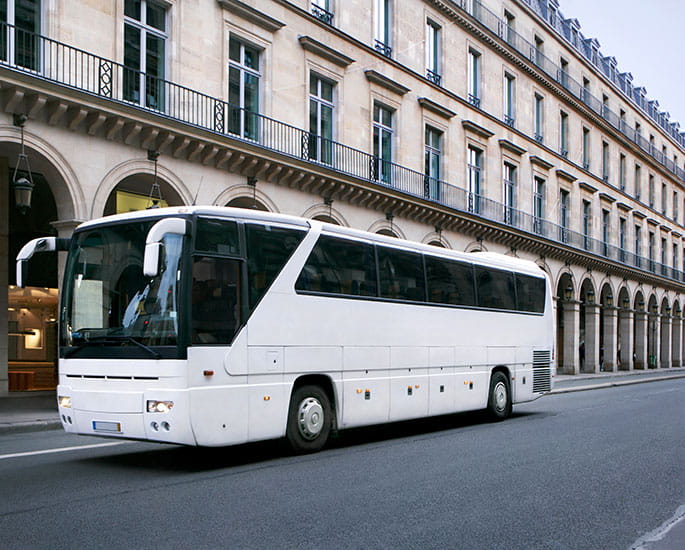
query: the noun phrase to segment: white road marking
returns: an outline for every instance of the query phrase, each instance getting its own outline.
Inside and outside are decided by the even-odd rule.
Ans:
[[[677,510],[675,514],[656,529],[646,534],[635,542],[630,548],[630,550],[642,550],[640,549],[648,548],[650,543],[659,541],[663,539],[673,527],[674,527],[681,521],[685,520],[685,505],[681,505]]]
[[[114,446],[133,443],[129,441],[121,441],[119,442],[113,442],[69,447],[48,449],[35,451],[0,455],[0,460],[14,458],[39,455],[46,454],[50,454],[78,450]]]

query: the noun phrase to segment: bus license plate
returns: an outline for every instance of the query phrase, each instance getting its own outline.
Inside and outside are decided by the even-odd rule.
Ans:
[[[117,422],[101,421],[92,421],[93,430],[95,431],[111,433],[121,433],[121,424]]]

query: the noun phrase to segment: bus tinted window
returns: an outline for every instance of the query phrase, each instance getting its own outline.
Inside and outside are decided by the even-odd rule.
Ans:
[[[540,278],[520,274],[516,274],[516,287],[518,310],[539,313],[543,313],[545,304],[545,280]]]
[[[322,236],[317,243],[298,278],[296,285],[297,290],[356,296],[376,296],[376,276],[374,250],[373,245],[326,236]]]
[[[202,218],[198,218],[197,223],[195,246],[196,250],[200,251],[225,255],[239,255],[239,244],[237,224],[235,221],[230,221]]]
[[[510,272],[476,266],[476,281],[478,301],[478,306],[486,308],[510,310],[516,310],[516,304],[514,278],[514,274]]]
[[[305,235],[303,230],[276,227],[268,225],[246,224],[246,232],[248,267],[248,289],[250,309],[253,309],[274,280]]]
[[[476,306],[474,283],[473,267],[469,264],[462,263],[429,256],[425,256],[428,291],[428,302],[456,305]]]
[[[425,287],[422,256],[415,253],[377,246],[380,287],[380,297],[387,298],[414,301],[425,301]]]

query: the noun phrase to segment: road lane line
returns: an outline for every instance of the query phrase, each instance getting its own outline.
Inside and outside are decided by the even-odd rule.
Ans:
[[[48,449],[35,451],[0,455],[0,460],[14,458],[47,454],[66,452],[75,450],[99,448],[104,447],[115,446],[133,443],[129,441],[121,441],[119,442],[114,442],[76,446],[61,448]]]

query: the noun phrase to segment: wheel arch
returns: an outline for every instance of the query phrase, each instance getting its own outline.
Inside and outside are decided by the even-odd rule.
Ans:
[[[294,381],[291,391],[291,396],[300,387],[308,385],[314,385],[320,387],[326,394],[329,399],[333,413],[333,424],[332,429],[337,431],[338,425],[338,402],[335,384],[330,376],[323,374],[309,374],[300,376]]]

